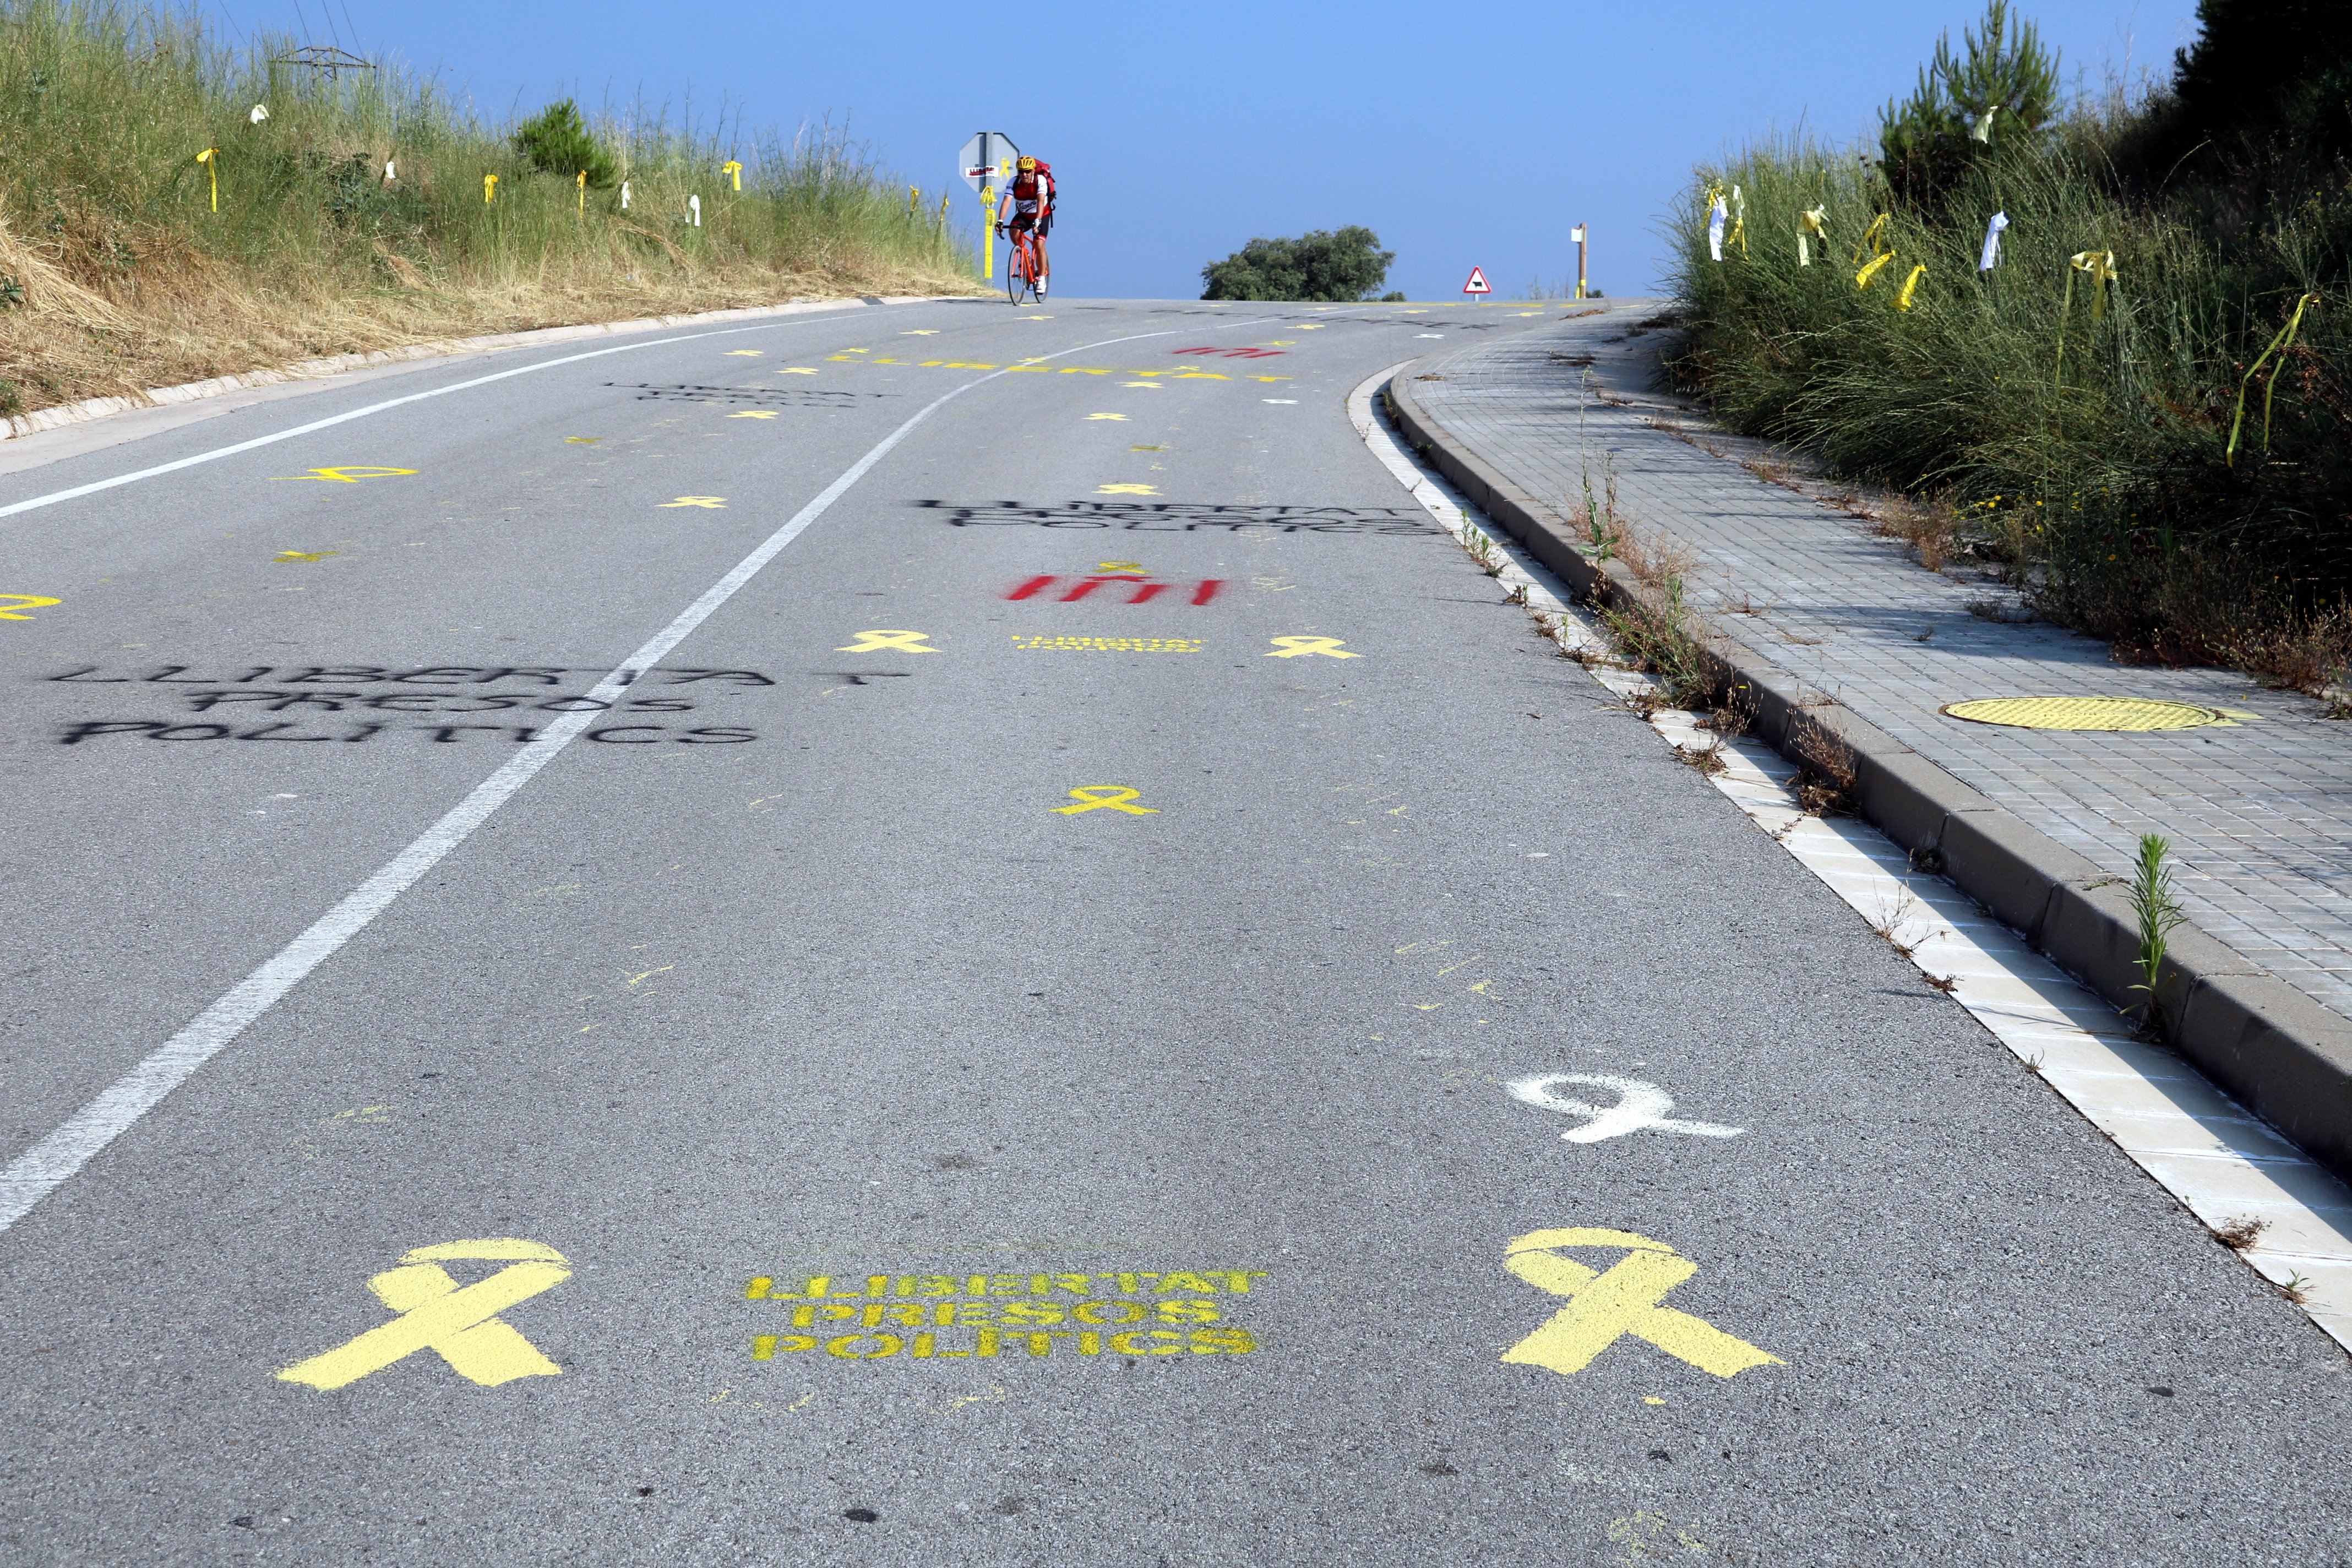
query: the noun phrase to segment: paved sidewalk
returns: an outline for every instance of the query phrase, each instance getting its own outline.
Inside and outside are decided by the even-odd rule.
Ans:
[[[2322,704],[2219,669],[2161,669],[2110,663],[2105,644],[2048,625],[1989,621],[1967,606],[2015,596],[1966,571],[1966,582],[1924,569],[1906,547],[1817,499],[1837,487],[1802,480],[1804,494],[1754,476],[1739,459],[1788,455],[1718,431],[1654,381],[1659,333],[1638,330],[1660,301],[1615,300],[1543,331],[1448,352],[1426,364],[1412,391],[1426,414],[1527,492],[1567,516],[1589,473],[1597,492],[1605,468],[1617,478],[1620,514],[1654,542],[1675,542],[1697,561],[1687,587],[1700,614],[2068,847],[2117,876],[2128,875],[2139,835],[2158,831],[2172,841],[2189,917],[2207,932],[2340,1015],[2352,1017],[2352,726],[2328,721]],[[2149,698],[2244,714],[2242,724],[2145,732],[2035,731],[1963,722],[1937,710],[1970,699],[2031,695]]]

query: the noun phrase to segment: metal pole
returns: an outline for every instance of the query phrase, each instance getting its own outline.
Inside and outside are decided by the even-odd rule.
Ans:
[[[1579,251],[1579,270],[1576,299],[1582,301],[1587,296],[1587,226],[1580,224],[1577,226],[1576,234]]]

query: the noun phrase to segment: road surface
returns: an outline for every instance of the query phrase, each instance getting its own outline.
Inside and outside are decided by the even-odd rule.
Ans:
[[[0,661],[9,703],[0,1232],[0,1558],[25,1563],[2341,1563],[2352,1538],[2337,1451],[2352,1406],[2344,1354],[1536,630],[1369,451],[1345,405],[1368,376],[1452,342],[1540,327],[1561,310],[1060,301],[850,308],[428,364],[71,450],[0,477]]]

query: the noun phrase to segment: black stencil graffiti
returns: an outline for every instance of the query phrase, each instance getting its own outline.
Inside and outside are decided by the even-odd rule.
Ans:
[[[607,387],[635,391],[637,399],[703,404],[711,403],[780,407],[845,407],[860,399],[902,396],[894,393],[838,391],[809,387],[719,386],[693,384],[635,384],[606,383]]]
[[[545,721],[533,724],[395,724],[389,721],[323,722],[321,715],[417,715],[609,713],[616,722],[599,721],[583,738],[609,744],[652,744],[667,739],[688,744],[738,743],[758,738],[750,729],[706,726],[680,729],[633,721],[639,714],[692,712],[704,698],[774,687],[774,679],[755,670],[674,666],[618,671],[622,695],[593,698],[576,689],[603,683],[610,668],[356,665],[256,666],[210,673],[192,665],[171,664],[143,673],[107,675],[95,664],[42,679],[52,683],[138,685],[208,717],[199,723],[175,719],[99,719],[67,724],[58,735],[59,744],[77,745],[108,736],[163,741],[216,740],[362,742],[382,735],[424,735],[441,744],[484,733],[526,743],[537,738]],[[678,687],[697,689],[693,695],[647,693]],[[286,715],[268,722],[253,722],[262,715]]]
[[[1135,531],[1238,531],[1252,530],[1286,533],[1425,534],[1444,532],[1422,509],[1226,505],[1161,502],[1150,503],[1073,502],[1037,506],[1011,501],[970,504],[922,499],[910,503],[917,508],[943,512],[950,526],[1029,526]]]

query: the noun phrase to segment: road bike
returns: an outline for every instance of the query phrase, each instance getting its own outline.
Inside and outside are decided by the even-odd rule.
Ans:
[[[1009,237],[1006,264],[1005,284],[1010,302],[1016,306],[1043,299],[1039,285],[1045,275],[1038,252],[1036,234],[1033,228],[1000,226],[1000,232]]]

